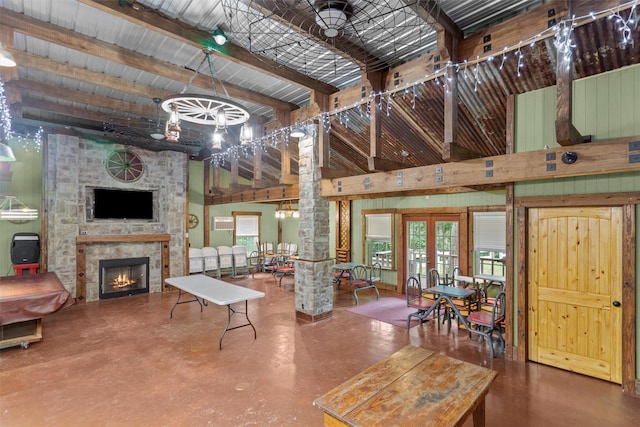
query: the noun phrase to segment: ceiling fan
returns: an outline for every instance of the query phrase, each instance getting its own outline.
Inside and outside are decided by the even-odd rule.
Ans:
[[[353,8],[347,1],[341,0],[331,0],[327,1],[319,1],[314,4],[315,20],[318,26],[322,28],[325,36],[329,38],[333,38],[339,35],[340,31],[351,17],[353,14]]]

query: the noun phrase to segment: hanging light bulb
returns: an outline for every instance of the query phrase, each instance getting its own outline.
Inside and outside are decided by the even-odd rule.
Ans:
[[[172,104],[170,117],[166,124],[165,131],[165,135],[167,142],[177,143],[179,140],[181,130],[180,125],[180,121],[178,115],[177,106],[174,104]]]
[[[162,132],[160,124],[159,107],[161,100],[160,98],[153,98],[153,101],[156,105],[156,124],[155,128],[151,131],[150,136],[152,139],[157,140],[161,140],[165,138],[165,136]]]
[[[222,149],[222,143],[224,142],[223,131],[219,130],[215,130],[212,136],[212,143],[211,147],[212,151],[221,151]]]
[[[217,45],[222,46],[227,42],[228,38],[222,29],[218,28],[213,32],[212,37],[216,43]]]
[[[226,129],[226,117],[224,107],[220,107],[216,112],[216,129],[220,130],[222,129]]]
[[[251,142],[253,138],[251,126],[247,123],[244,123],[241,129],[240,135],[240,139],[241,145],[250,145]]]

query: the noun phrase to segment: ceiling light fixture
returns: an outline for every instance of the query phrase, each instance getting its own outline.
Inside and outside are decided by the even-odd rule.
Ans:
[[[0,162],[15,162],[16,158],[11,148],[6,144],[0,142]]]
[[[153,101],[156,105],[156,124],[155,128],[151,131],[150,136],[155,140],[161,140],[165,138],[165,134],[164,134],[160,125],[159,107],[161,100],[160,98],[153,98]]]
[[[299,218],[300,214],[299,210],[292,208],[291,201],[286,201],[288,202],[283,202],[279,204],[278,208],[275,213],[275,218],[279,219],[290,218]]]
[[[213,50],[207,49],[203,49],[205,56],[187,85],[180,94],[171,95],[162,102],[162,109],[171,114],[175,113],[176,121],[170,120],[173,123],[179,123],[180,120],[199,124],[215,126],[216,130],[226,130],[226,126],[233,126],[243,124],[249,120],[250,116],[247,110],[243,107],[229,100],[229,96],[220,79],[220,84],[225,92],[225,98],[220,97],[217,90],[217,86],[215,82],[215,75],[212,62],[210,56]],[[186,94],[184,93],[195,77],[199,73],[199,69],[206,60],[208,65],[212,82],[212,86],[215,96],[196,94]],[[169,136],[167,136],[167,141],[172,142],[179,142],[169,140]]]
[[[352,7],[345,1],[341,1],[322,1],[316,3],[316,22],[324,31],[324,36],[331,38],[338,36],[338,34],[352,14]]]
[[[222,29],[218,28],[213,32],[212,37],[213,39],[217,45],[221,46],[225,45],[228,40],[228,38]]]
[[[222,151],[222,145],[224,141],[224,135],[226,132],[226,130],[218,129],[216,129],[213,134],[212,137],[212,143],[211,147],[212,151],[216,151],[217,152]]]
[[[307,132],[305,128],[297,123],[296,124],[291,130],[290,135],[291,137],[300,138],[307,136]]]
[[[0,43],[0,66],[9,67],[15,67],[17,64],[12,54],[8,51],[2,48],[2,43]]]
[[[177,107],[174,103],[169,105],[170,111],[170,116],[169,120],[167,120],[165,128],[165,135],[167,142],[178,143],[180,135],[181,130],[180,125],[180,121]],[[163,107],[164,110],[164,104]]]
[[[252,140],[253,140],[253,132],[251,126],[248,122],[247,122],[243,124],[243,125],[240,132],[240,141],[241,145],[250,145]]]
[[[10,195],[6,194],[1,196],[5,199],[0,204],[0,220],[21,221],[34,220],[38,218],[38,210],[29,208],[23,203],[19,201],[15,195]]]

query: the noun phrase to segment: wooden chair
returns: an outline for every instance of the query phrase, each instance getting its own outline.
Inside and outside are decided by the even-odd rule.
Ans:
[[[379,301],[379,293],[376,286],[371,282],[367,268],[363,265],[356,265],[350,270],[349,284],[352,288],[356,305],[358,305],[358,299],[357,292],[366,289],[375,289],[376,297]]]
[[[421,283],[418,277],[412,276],[407,279],[405,291],[406,293],[407,307],[416,308],[417,311],[408,315],[407,320],[407,330],[410,329],[411,318],[414,317],[418,318],[421,324],[425,321],[428,316],[426,312],[435,304],[435,300],[424,297],[422,290]]]
[[[492,338],[492,334],[496,332],[500,341],[502,351],[504,350],[505,342],[502,332],[502,324],[505,320],[506,304],[506,296],[504,292],[500,292],[495,299],[490,313],[485,311],[475,311],[469,314],[466,321],[470,324],[469,334],[479,334],[486,338],[489,344],[491,357],[494,358],[494,352]]]

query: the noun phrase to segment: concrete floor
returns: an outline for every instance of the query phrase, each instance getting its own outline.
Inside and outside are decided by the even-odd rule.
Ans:
[[[620,386],[538,364],[506,361],[501,353],[496,359],[490,359],[487,345],[465,333],[438,327],[432,322],[407,330],[345,311],[353,302],[352,294],[343,288],[336,293],[333,317],[315,324],[296,321],[291,278],[285,278],[281,289],[267,273],[255,277],[229,281],[266,292],[266,298],[249,301],[249,314],[258,331],[256,341],[250,327],[231,331],[224,338],[222,351],[218,350],[218,339],[226,323],[226,308],[210,304],[202,313],[196,303],[177,306],[172,320],[168,316],[177,296],[176,291],[105,300],[72,306],[43,319],[43,340],[25,349],[15,347],[0,351],[0,425],[7,426],[322,426],[323,413],[312,405],[313,400],[366,368],[410,343],[460,359],[497,370],[499,374],[486,399],[487,426],[640,426],[640,400],[623,394]],[[359,295],[362,305],[373,298],[363,291]]]

